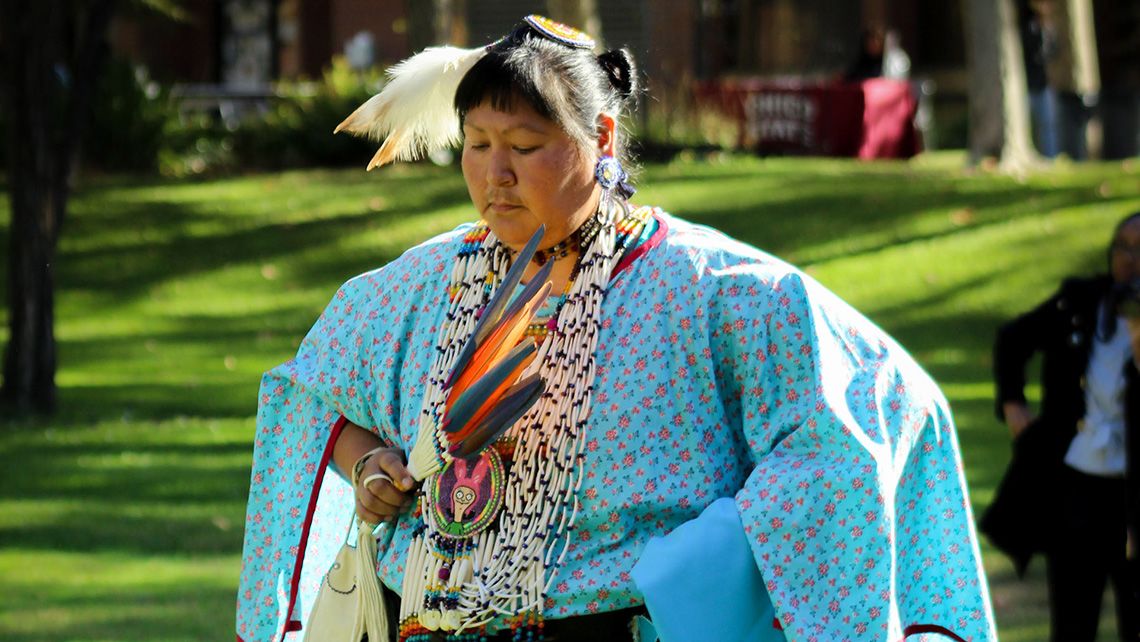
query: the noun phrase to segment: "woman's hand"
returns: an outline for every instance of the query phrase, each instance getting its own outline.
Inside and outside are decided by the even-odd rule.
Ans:
[[[1016,401],[1008,401],[1003,403],[1002,409],[1005,420],[1011,431],[1014,438],[1016,438],[1024,431],[1026,427],[1036,419],[1035,415],[1032,413],[1024,402]]]
[[[372,524],[394,518],[410,504],[414,481],[404,465],[404,454],[399,448],[383,448],[378,436],[369,430],[346,420],[333,449],[333,457],[337,470],[347,479],[353,482],[355,497],[355,509],[358,516]],[[370,479],[373,475],[383,475],[387,477]]]
[[[414,486],[414,482],[403,461],[403,452],[397,448],[386,448],[368,456],[360,470],[355,490],[357,515],[368,523],[377,524],[383,521],[393,520],[410,506],[413,499],[411,491]],[[384,475],[385,478],[370,478],[378,474]]]

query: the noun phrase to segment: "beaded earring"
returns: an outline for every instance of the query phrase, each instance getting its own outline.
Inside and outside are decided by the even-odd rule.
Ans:
[[[628,182],[629,176],[620,163],[615,157],[607,155],[599,158],[595,168],[595,178],[599,185],[608,193],[613,193],[615,190],[628,200],[637,191]]]

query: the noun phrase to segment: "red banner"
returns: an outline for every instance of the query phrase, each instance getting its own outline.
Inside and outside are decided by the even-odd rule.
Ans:
[[[897,80],[875,79],[855,83],[841,82],[814,82],[787,80],[735,79],[698,83],[694,90],[699,107],[717,109],[738,122],[738,146],[765,154],[836,156],[867,158],[908,158],[922,149],[913,121],[917,103],[909,83]]]

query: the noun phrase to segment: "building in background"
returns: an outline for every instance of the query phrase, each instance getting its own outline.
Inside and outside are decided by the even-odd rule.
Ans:
[[[345,53],[346,46],[360,33],[371,34],[376,63],[398,60],[409,53],[407,6],[404,1],[354,0],[181,0],[182,21],[140,12],[119,16],[112,28],[112,43],[116,54],[147,66],[155,79],[166,82],[211,84],[236,88],[266,85],[275,80],[318,76],[335,55]]]
[[[798,75],[838,73],[856,56],[862,27],[873,24],[896,28],[918,74],[937,75],[941,85],[962,87],[965,64],[959,1],[928,3],[913,0],[613,0],[596,4],[606,45],[630,47],[652,85],[670,89],[694,79],[729,74]],[[362,31],[371,34],[376,64],[391,63],[432,42],[439,30],[438,7],[461,15],[459,22],[446,32],[453,43],[472,46],[497,39],[523,15],[548,11],[544,0],[381,1],[377,0],[182,0],[186,20],[178,21],[138,12],[117,19],[112,38],[118,54],[150,67],[151,75],[160,81],[248,87],[278,79],[314,77]]]
[[[918,0],[610,0],[594,3],[602,28],[601,38],[607,46],[629,46],[648,82],[652,102],[648,107],[666,114],[692,107],[694,81],[740,77],[817,79],[839,77],[859,55],[862,34],[868,29],[893,30],[910,60],[910,76],[936,88],[937,119],[948,144],[965,144],[967,68],[963,13],[965,0],[928,1]],[[349,53],[351,59],[384,66],[443,39],[465,47],[488,43],[505,33],[522,15],[549,12],[548,1],[534,0],[182,0],[186,19],[179,22],[151,15],[134,14],[118,18],[113,35],[114,49],[122,56],[146,65],[160,82],[186,83],[233,95],[268,95],[273,80],[317,77],[334,56]],[[1095,0],[1097,5],[1119,5],[1123,0]]]

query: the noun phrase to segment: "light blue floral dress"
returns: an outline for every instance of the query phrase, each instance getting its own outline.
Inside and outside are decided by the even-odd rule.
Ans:
[[[644,602],[630,571],[649,542],[694,519],[718,498],[733,498],[745,539],[774,612],[763,639],[801,641],[997,640],[955,432],[946,401],[928,375],[886,334],[808,276],[780,260],[710,229],[655,211],[654,233],[616,271],[605,296],[578,522],[566,561],[549,594],[544,613],[549,619],[619,609]],[[348,484],[327,466],[341,417],[374,430],[384,441],[411,450],[431,360],[448,302],[447,283],[466,226],[413,248],[387,266],[352,279],[340,288],[292,360],[267,372],[262,380],[238,606],[237,635],[246,642],[276,640],[301,627],[327,567],[344,537],[353,501]],[[378,572],[386,585],[399,591],[406,552],[417,519],[406,517],[382,538]],[[693,617],[734,617],[733,613],[701,613]]]

